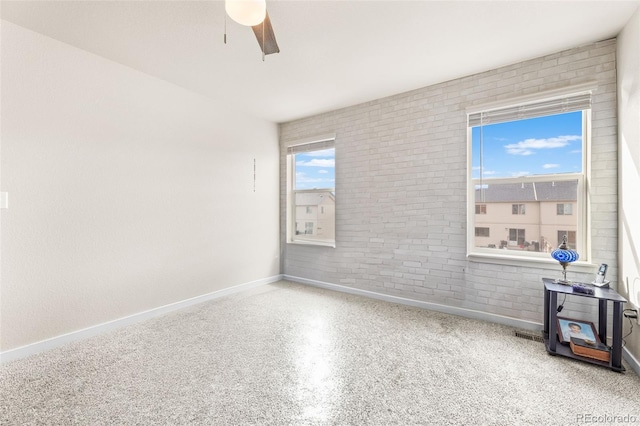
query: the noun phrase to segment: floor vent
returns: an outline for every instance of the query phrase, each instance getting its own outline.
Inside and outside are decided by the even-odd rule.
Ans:
[[[544,341],[541,334],[529,331],[518,330],[514,330],[514,335],[517,337],[542,343]]]

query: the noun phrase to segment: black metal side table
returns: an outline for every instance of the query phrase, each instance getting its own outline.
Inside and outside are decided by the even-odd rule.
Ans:
[[[591,295],[572,291],[572,287],[555,283],[553,279],[543,278],[544,288],[544,325],[543,336],[547,352],[552,355],[559,355],[606,367],[619,372],[626,371],[622,364],[622,325],[623,319],[622,310],[622,304],[628,301],[611,288],[602,288],[594,287],[595,294]],[[612,302],[613,308],[612,340],[610,362],[606,362],[574,354],[569,347],[558,343],[557,328],[557,298],[558,294],[590,298],[598,300],[599,305],[598,324],[598,336],[605,345],[607,341],[607,316],[608,302]]]

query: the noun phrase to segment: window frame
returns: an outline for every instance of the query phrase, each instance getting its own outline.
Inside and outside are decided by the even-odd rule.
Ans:
[[[467,109],[467,254],[469,260],[510,265],[525,266],[535,262],[540,266],[556,266],[557,262],[551,258],[549,253],[528,251],[509,251],[505,253],[501,250],[475,246],[475,235],[476,219],[475,207],[478,203],[475,199],[475,187],[480,179],[473,179],[472,130],[478,124],[470,124],[470,116],[489,111],[493,111],[556,100],[573,96],[591,94],[596,87],[592,82],[584,85],[541,93],[503,102],[481,105]],[[577,244],[574,248],[580,255],[580,259],[572,264],[577,267],[591,267],[591,237],[590,214],[590,198],[587,190],[591,172],[591,143],[592,107],[572,111],[582,111],[582,173],[570,173],[524,176],[515,178],[482,178],[483,184],[513,183],[516,179],[523,183],[574,180],[578,181],[576,205],[572,212],[576,217]],[[572,112],[568,110],[543,115],[555,115]],[[522,119],[535,118],[533,117],[523,117]]]
[[[335,195],[336,191],[335,186],[331,188],[305,189],[295,189],[296,170],[295,159],[295,154],[300,153],[332,148],[335,150],[335,134],[331,134],[294,142],[286,146],[286,244],[293,244],[330,247],[335,248],[336,244],[335,233],[333,240],[311,240],[300,238],[300,235],[296,235],[296,206],[295,199],[297,193],[322,193],[331,192]],[[318,145],[318,149],[312,149],[304,151],[302,147]],[[336,209],[334,209],[334,230],[336,230],[336,220],[335,213]],[[298,153],[296,148],[302,148]]]

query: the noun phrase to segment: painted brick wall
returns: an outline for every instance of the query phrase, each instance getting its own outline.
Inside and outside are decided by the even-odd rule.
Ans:
[[[286,146],[298,140],[336,132],[336,234],[337,248],[285,244],[285,217],[282,213],[283,272],[288,275],[423,301],[542,323],[542,277],[559,275],[559,268],[509,266],[471,261],[466,258],[466,108],[473,106],[597,80],[592,107],[591,215],[594,262],[611,264],[608,278],[616,283],[617,212],[616,40],[606,40],[505,67],[281,125],[281,210],[286,210]],[[567,304],[566,315],[592,314],[594,310],[590,304],[577,300]],[[572,279],[592,280],[592,275],[573,273]]]

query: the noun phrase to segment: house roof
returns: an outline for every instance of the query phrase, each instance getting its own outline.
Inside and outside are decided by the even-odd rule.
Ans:
[[[324,193],[311,192],[307,193],[296,193],[296,206],[314,206],[326,204],[331,203],[335,203],[335,199],[333,194],[325,192]]]
[[[534,183],[530,182],[513,183],[485,184],[484,187],[475,190],[475,198],[476,202],[520,202],[553,201],[577,201],[577,181],[560,181],[558,182],[538,182]]]

